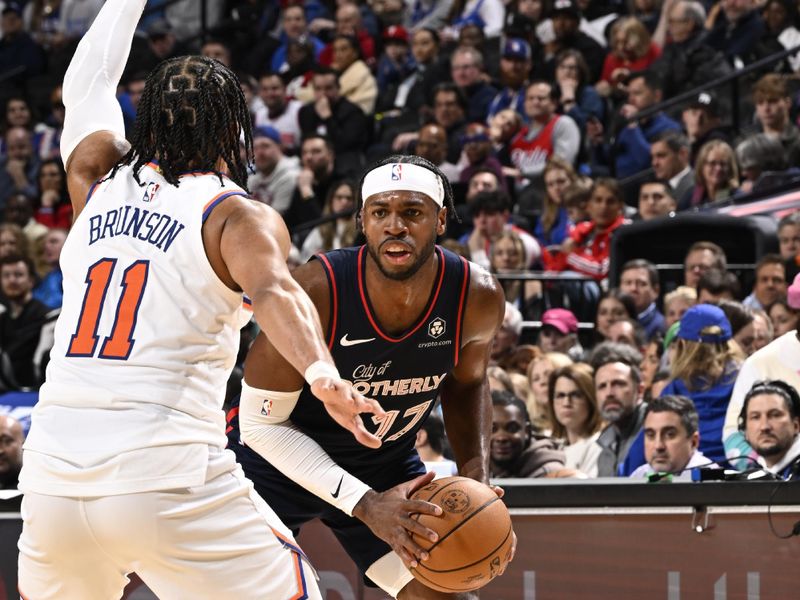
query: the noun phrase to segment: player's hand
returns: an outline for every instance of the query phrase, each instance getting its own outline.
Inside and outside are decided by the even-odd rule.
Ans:
[[[355,391],[350,383],[337,379],[322,377],[315,380],[311,387],[312,393],[321,400],[330,416],[341,426],[351,432],[359,443],[371,448],[377,448],[381,446],[381,440],[366,429],[360,415],[362,413],[369,413],[382,418],[385,413],[377,401],[367,398]]]
[[[508,564],[513,561],[515,555],[517,543],[517,538],[515,533],[512,528],[512,542],[511,555],[508,562],[501,571],[498,575],[498,577],[502,575],[506,569]],[[500,498],[504,498],[504,489],[499,486],[489,484],[489,486],[496,494]]]
[[[411,537],[413,533],[434,543],[438,538],[437,534],[412,517],[414,513],[438,516],[442,515],[442,509],[437,505],[420,500],[413,500],[409,497],[417,490],[430,483],[434,477],[433,473],[426,474],[401,484],[381,493],[373,491],[367,492],[354,508],[353,515],[365,523],[375,535],[387,543],[401,558],[407,567],[414,568],[422,561],[427,560],[430,555]]]

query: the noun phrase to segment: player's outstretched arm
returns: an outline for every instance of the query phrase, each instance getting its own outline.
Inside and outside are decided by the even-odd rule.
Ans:
[[[491,432],[492,416],[491,401],[486,374],[494,335],[502,323],[505,307],[504,293],[497,282],[487,271],[472,265],[469,299],[464,318],[464,343],[461,349],[458,364],[442,384],[441,394],[443,415],[447,432],[460,474],[489,484],[489,440]]]
[[[127,61],[134,33],[147,0],[107,0],[78,46],[65,75],[62,94],[65,107],[65,121],[60,143],[62,159],[66,167],[69,190],[75,218],[83,208],[91,184],[107,173],[127,151],[129,146],[125,138],[122,112],[116,98],[116,91]]]
[[[213,234],[215,225],[221,228],[219,240],[219,254],[232,279],[251,299],[255,316],[270,343],[298,373],[302,373],[310,385],[312,391],[324,404],[330,415],[343,427],[349,430],[359,442],[369,447],[380,447],[380,440],[366,429],[360,417],[360,413],[384,414],[378,403],[357,393],[349,383],[340,379],[324,339],[318,314],[310,298],[290,274],[286,262],[290,246],[289,234],[279,214],[269,207],[257,202],[237,198],[232,202],[221,205],[223,209],[212,224],[207,222]],[[214,244],[205,244],[213,264]]]

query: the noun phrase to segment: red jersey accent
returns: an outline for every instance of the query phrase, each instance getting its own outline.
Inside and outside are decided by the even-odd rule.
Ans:
[[[322,254],[318,254],[317,257],[322,263],[326,271],[330,285],[331,297],[332,301],[331,306],[331,314],[328,338],[328,347],[330,351],[334,345],[338,311],[338,294],[333,269],[327,257]]]
[[[529,131],[528,127],[523,128],[512,140],[510,156],[514,166],[518,168],[524,176],[526,173],[541,172],[547,159],[553,154],[553,130],[561,115],[554,115],[539,133],[531,140],[525,139]]]
[[[575,243],[575,248],[566,256],[566,269],[578,272],[589,276],[599,281],[603,279],[608,275],[610,260],[610,240],[614,231],[628,221],[621,215],[604,230],[597,232],[595,222],[589,221],[577,224],[570,233],[570,237]]]

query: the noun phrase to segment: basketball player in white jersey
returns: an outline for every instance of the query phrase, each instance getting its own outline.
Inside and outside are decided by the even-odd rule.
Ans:
[[[76,52],[62,85],[66,116],[61,145],[76,220],[61,254],[65,297],[46,378],[32,420],[19,487],[25,492],[22,508],[24,527],[19,543],[19,587],[22,598],[72,600],[118,598],[134,570],[162,600],[194,598],[320,598],[314,574],[288,530],[256,494],[225,446],[222,404],[226,383],[234,361],[246,302],[273,343],[306,380],[332,416],[366,446],[377,447],[381,442],[365,430],[358,413],[384,414],[378,404],[359,395],[339,377],[326,346],[314,305],[291,277],[284,263],[291,243],[284,223],[271,208],[245,198],[246,166],[238,153],[241,135],[250,153],[252,144],[247,106],[235,76],[220,63],[203,57],[182,57],[161,63],[148,77],[131,146],[124,140],[122,115],[114,95],[146,0],[107,0]]]

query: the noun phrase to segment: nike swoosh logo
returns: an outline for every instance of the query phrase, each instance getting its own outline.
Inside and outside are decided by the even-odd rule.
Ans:
[[[342,475],[335,491],[330,495],[335,499],[337,499],[339,495],[343,479],[343,475]]]
[[[353,339],[347,339],[347,333],[340,340],[340,346],[347,347],[356,345],[370,342],[375,340],[377,338]]]

